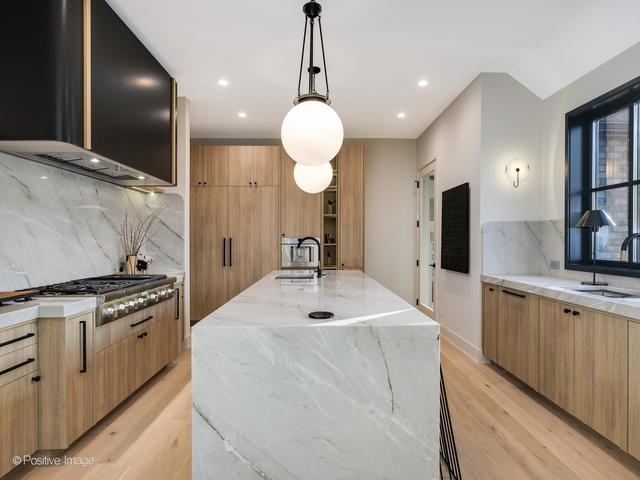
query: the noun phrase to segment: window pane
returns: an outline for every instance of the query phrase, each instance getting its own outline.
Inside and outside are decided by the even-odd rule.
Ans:
[[[610,216],[617,225],[613,227],[605,227],[601,228],[597,235],[597,260],[619,261],[621,244],[628,234],[628,188],[624,187],[594,193],[594,202],[593,209],[604,209]]]
[[[625,108],[608,116],[602,118],[593,122],[593,186],[597,187],[629,181],[629,146],[628,142],[629,132],[629,110]]]

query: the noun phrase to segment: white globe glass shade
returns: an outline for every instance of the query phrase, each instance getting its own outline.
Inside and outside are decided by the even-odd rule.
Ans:
[[[312,166],[326,163],[332,160],[338,153],[342,145],[344,133],[342,123],[337,113],[329,105],[319,100],[306,100],[294,106],[286,115],[281,126],[281,138],[284,148],[289,156],[298,163]]]
[[[296,163],[294,170],[294,179],[299,188],[308,193],[319,193],[326,189],[331,183],[333,176],[333,169],[330,162],[317,165],[311,166],[300,163]]]
[[[508,163],[505,167],[505,173],[511,182],[521,182],[526,179],[530,172],[530,166],[525,161],[515,158]]]

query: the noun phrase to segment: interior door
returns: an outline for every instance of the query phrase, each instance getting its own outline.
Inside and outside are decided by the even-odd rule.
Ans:
[[[245,186],[249,187],[255,181],[254,177],[253,164],[254,166],[253,158],[254,146],[228,146],[229,164],[229,186]]]
[[[339,154],[338,161],[338,173],[339,199],[338,204],[339,216],[339,242],[338,251],[340,267],[363,269],[364,265],[364,148],[361,144],[343,147]]]
[[[229,187],[229,262],[229,299],[234,297],[253,283],[258,278],[261,271],[262,253],[260,229],[260,214],[262,210],[259,204],[260,188],[246,187]]]
[[[229,206],[228,187],[207,187],[191,187],[191,205],[190,209],[191,223],[190,235],[191,291],[191,318],[193,322],[200,320],[226,302],[228,298],[228,256],[230,244],[228,229],[228,212]]]
[[[436,232],[435,228],[436,206],[436,166],[433,162],[419,173],[418,206],[418,278],[419,283],[418,304],[422,311],[435,319],[436,266]]]

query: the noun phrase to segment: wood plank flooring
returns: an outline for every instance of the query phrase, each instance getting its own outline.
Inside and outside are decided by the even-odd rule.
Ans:
[[[561,480],[640,479],[640,463],[626,454],[520,382],[493,365],[479,365],[449,343],[443,340],[441,357],[444,376],[462,473],[463,480]]]
[[[494,366],[478,365],[455,347],[442,341],[442,362],[453,425],[464,480],[558,480],[640,479],[640,462],[636,461],[535,393]],[[8,476],[6,480],[136,480],[146,478],[156,480],[188,480],[191,476],[191,420],[190,351],[185,349],[176,362],[163,370],[138,392],[83,437],[66,453],[68,457],[94,457],[96,466],[19,467]]]

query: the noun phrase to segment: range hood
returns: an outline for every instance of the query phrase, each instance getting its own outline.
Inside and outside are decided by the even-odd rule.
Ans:
[[[0,151],[116,184],[129,187],[171,186],[176,184],[176,101],[177,89],[175,81],[104,0],[22,0],[3,5],[3,14],[0,18],[0,42],[7,47],[3,51],[3,73],[0,77]],[[15,41],[24,36],[25,31],[29,32],[28,41]]]

